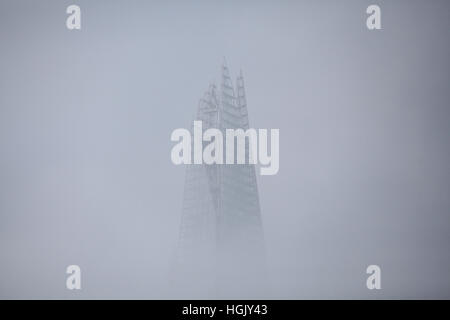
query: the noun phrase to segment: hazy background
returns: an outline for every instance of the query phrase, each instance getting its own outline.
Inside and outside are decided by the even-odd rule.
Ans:
[[[450,298],[450,1],[115,1],[1,1],[0,8],[0,298],[171,298],[167,275],[178,237],[185,169],[172,164],[170,133],[176,128],[188,128],[197,104],[210,82],[219,80],[221,60],[225,55],[234,78],[241,67],[245,76],[250,123],[253,128],[280,128],[280,172],[274,176],[257,176],[269,263],[271,289],[263,294],[268,298]],[[82,291],[67,291],[65,268],[72,263],[82,268]],[[371,4],[381,5],[382,31],[369,31],[366,27],[366,7]],[[82,30],[69,31],[66,27],[66,7],[72,3],[81,6]],[[381,290],[367,290],[365,269],[371,263],[382,267]]]

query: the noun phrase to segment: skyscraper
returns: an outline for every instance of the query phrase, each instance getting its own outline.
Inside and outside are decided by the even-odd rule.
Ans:
[[[193,164],[187,166],[177,261],[178,267],[187,278],[200,274],[204,284],[216,292],[233,291],[230,282],[237,281],[241,286],[245,283],[250,283],[251,278],[258,278],[264,268],[264,244],[260,205],[254,164],[248,164],[250,142],[246,138],[246,164]],[[225,129],[249,129],[249,124],[246,97],[242,72],[237,78],[234,88],[228,69],[224,61],[222,69],[220,90],[212,83],[199,103],[195,120],[202,120],[203,130],[214,128],[220,129],[225,137]]]

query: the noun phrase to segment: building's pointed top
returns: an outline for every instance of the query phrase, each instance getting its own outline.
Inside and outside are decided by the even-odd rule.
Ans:
[[[225,56],[223,56],[223,60],[222,65],[225,69],[227,66],[227,62]]]
[[[232,87],[232,81],[231,81],[229,69],[228,69],[225,57],[223,57],[223,63],[221,73],[222,82],[222,86]]]
[[[221,74],[222,80],[229,77],[229,72],[226,59],[224,55],[223,60],[221,71]]]

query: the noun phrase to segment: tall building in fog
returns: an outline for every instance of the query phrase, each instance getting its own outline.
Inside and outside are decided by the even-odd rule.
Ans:
[[[264,268],[264,244],[260,205],[254,164],[248,164],[249,142],[246,138],[246,164],[200,164],[187,165],[183,199],[182,214],[177,259],[178,269],[184,271],[184,276],[189,277],[197,273],[205,277],[211,277],[215,290],[221,291],[221,286],[227,287],[229,281],[247,282],[250,278],[258,276]],[[249,123],[244,82],[242,73],[237,77],[236,86],[233,85],[228,68],[224,62],[221,72],[221,83],[219,88],[212,84],[199,102],[195,120],[202,120],[203,130],[214,128],[221,130],[224,138],[226,129],[249,129]]]

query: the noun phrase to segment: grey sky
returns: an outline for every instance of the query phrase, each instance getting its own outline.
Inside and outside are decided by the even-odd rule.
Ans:
[[[219,67],[225,55],[234,78],[242,67],[245,80],[251,127],[280,129],[280,172],[275,176],[257,176],[272,286],[264,295],[270,298],[450,298],[450,145],[449,141],[450,105],[450,6],[448,1],[52,1],[7,1],[0,3],[0,298],[171,298],[166,276],[178,236],[185,169],[170,162],[171,131],[189,125],[200,98],[211,82],[219,80]],[[77,263],[82,269],[82,291],[75,292],[65,289],[65,267]],[[66,7],[74,2],[82,9],[82,29],[76,32],[65,29]],[[382,270],[382,291],[367,291],[365,268],[370,264],[379,264]],[[376,2],[382,9],[382,31],[367,31],[365,8]]]

